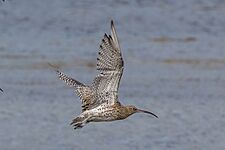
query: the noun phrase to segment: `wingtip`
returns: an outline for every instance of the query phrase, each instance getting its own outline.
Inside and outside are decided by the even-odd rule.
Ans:
[[[52,68],[58,73],[59,71],[59,67],[48,62],[48,65]]]
[[[115,27],[114,26],[114,22],[115,21],[111,20],[111,28]]]
[[[4,92],[2,88],[0,88],[0,91],[3,92]]]
[[[113,19],[111,19],[111,25],[115,24],[114,23]]]

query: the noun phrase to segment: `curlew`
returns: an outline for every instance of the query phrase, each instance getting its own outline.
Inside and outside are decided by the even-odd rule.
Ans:
[[[101,73],[95,77],[91,85],[88,86],[66,75],[62,72],[56,69],[59,79],[63,80],[67,85],[73,88],[81,100],[82,106],[82,113],[78,116],[72,121],[71,125],[73,125],[74,129],[81,128],[86,124],[90,122],[96,122],[111,121],[120,120],[124,119],[133,114],[138,112],[147,113],[153,116],[158,118],[154,113],[145,110],[139,109],[132,105],[126,105],[128,106],[123,105],[119,102],[118,95],[118,91],[120,82],[123,72],[124,66],[124,62],[122,57],[121,50],[115,28],[113,21],[111,21],[111,35],[105,34],[101,42],[99,49],[97,61],[97,70]]]

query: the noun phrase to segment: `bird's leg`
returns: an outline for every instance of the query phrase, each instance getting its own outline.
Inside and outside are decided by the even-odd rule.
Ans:
[[[84,123],[77,123],[73,125],[74,129],[82,128],[84,126],[82,124]]]
[[[72,121],[70,125],[72,125],[74,128],[75,129],[84,127],[82,125],[83,123],[82,122],[83,118],[82,117],[78,117],[76,118]]]
[[[74,128],[75,129],[81,128],[86,124],[88,123],[88,119],[91,117],[80,116],[76,118],[71,122],[70,126],[71,124]]]

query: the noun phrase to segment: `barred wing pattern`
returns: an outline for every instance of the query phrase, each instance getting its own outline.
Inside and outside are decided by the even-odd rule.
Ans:
[[[118,102],[118,92],[120,81],[122,76],[124,63],[123,62],[121,51],[118,40],[115,28],[112,20],[111,23],[111,32],[112,36],[110,35],[105,34],[99,49],[99,55],[97,59],[97,68],[100,72],[100,74],[95,78],[93,83],[92,86],[95,91],[95,98],[94,107],[106,102],[110,105],[115,103]]]
[[[75,89],[76,94],[80,97],[82,104],[82,112],[88,109],[89,107],[90,104],[91,106],[91,100],[94,98],[92,98],[94,93],[93,93],[91,88],[90,87],[85,85],[74,79],[66,75],[58,70],[56,70],[58,75],[59,79],[63,80],[68,86],[76,88]]]
[[[82,112],[96,107],[103,103],[107,103],[107,104],[111,105],[117,102],[118,102],[118,92],[120,80],[122,76],[123,70],[123,61],[121,52],[118,39],[116,33],[116,31],[112,20],[111,22],[111,32],[112,36],[110,35],[105,34],[101,44],[100,47],[97,60],[97,68],[100,72],[100,73],[94,80],[91,86],[87,86],[57,70],[56,70],[58,74],[59,79],[63,80],[65,83],[71,87],[74,87],[77,94],[80,98],[82,102]],[[54,66],[50,64],[50,66]]]

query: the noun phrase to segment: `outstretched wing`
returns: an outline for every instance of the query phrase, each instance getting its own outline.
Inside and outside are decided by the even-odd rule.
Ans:
[[[94,98],[92,98],[94,94],[92,90],[89,86],[87,86],[76,80],[66,75],[62,72],[61,72],[58,70],[56,70],[56,71],[58,75],[59,79],[63,80],[67,85],[74,88],[76,93],[80,98],[82,103],[82,112],[88,109],[90,104],[91,104],[92,101],[90,101]]]
[[[124,65],[120,47],[119,44],[118,38],[116,32],[113,21],[111,21],[111,34],[113,35],[109,35],[105,34],[101,44],[100,47],[97,60],[97,68],[100,72],[100,73],[94,80],[92,86],[95,92],[95,99],[94,106],[91,107],[94,107],[106,102],[110,104],[113,104],[118,101],[118,92],[120,81],[122,76],[123,70]]]

